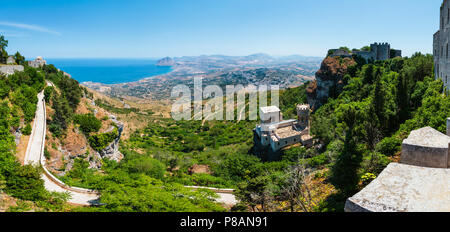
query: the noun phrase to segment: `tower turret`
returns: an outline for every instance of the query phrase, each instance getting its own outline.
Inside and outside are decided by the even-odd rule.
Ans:
[[[298,123],[301,127],[305,128],[309,127],[310,106],[311,105],[306,104],[301,104],[297,106],[297,111]]]

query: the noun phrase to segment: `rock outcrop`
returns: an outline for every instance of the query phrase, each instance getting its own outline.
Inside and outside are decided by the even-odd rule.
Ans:
[[[321,68],[317,71],[316,76],[316,80],[309,85],[307,89],[308,102],[313,110],[317,109],[326,102],[329,97],[336,97],[342,92],[344,85],[343,77],[348,73],[348,68],[356,64],[355,60],[351,58],[333,57],[326,57],[321,64]]]
[[[171,58],[170,57],[166,57],[158,61],[156,65],[159,66],[173,66],[175,65],[175,61]]]
[[[199,165],[195,164],[190,168],[189,167],[188,171],[190,175],[195,174],[212,174],[212,173],[209,166],[207,165]]]
[[[119,144],[121,136],[123,131],[124,125],[122,122],[118,121],[114,115],[110,115],[110,119],[114,122],[118,129],[118,136],[113,142],[100,152],[99,151],[99,155],[103,158],[105,158],[119,162],[123,159],[123,155],[119,150]],[[115,128],[111,128],[110,131],[111,131]]]

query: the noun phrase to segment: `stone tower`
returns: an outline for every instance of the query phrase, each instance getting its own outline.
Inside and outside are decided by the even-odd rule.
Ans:
[[[450,26],[450,0],[444,0],[441,6],[440,11],[440,27],[438,31],[433,35],[433,51],[435,66],[435,77],[442,79],[445,88],[450,91],[450,58],[449,54]]]
[[[373,43],[375,44],[371,44],[371,51],[374,55],[374,60],[385,60],[390,59],[390,44],[386,43]]]
[[[310,109],[310,105],[304,104],[300,104],[302,105],[298,105],[297,108],[298,124],[303,128],[309,128],[309,123]]]

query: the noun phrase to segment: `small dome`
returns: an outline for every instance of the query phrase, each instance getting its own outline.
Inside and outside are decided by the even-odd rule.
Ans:
[[[39,56],[35,59],[38,60],[42,60],[44,59],[40,56]]]

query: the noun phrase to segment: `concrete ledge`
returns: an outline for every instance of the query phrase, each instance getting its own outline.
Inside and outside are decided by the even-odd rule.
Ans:
[[[446,148],[427,147],[423,147],[416,145],[407,144],[403,143],[402,148],[401,163],[406,164],[424,167],[437,168],[449,168],[448,151],[448,147]]]
[[[449,151],[450,137],[441,133],[438,131],[430,127],[426,127],[418,130],[412,131],[409,137],[403,141],[402,150],[401,163],[423,167],[438,168],[449,168],[450,166]]]
[[[391,163],[374,181],[361,191],[347,200],[345,207],[345,212],[450,212],[450,169],[428,168],[396,163]]]

